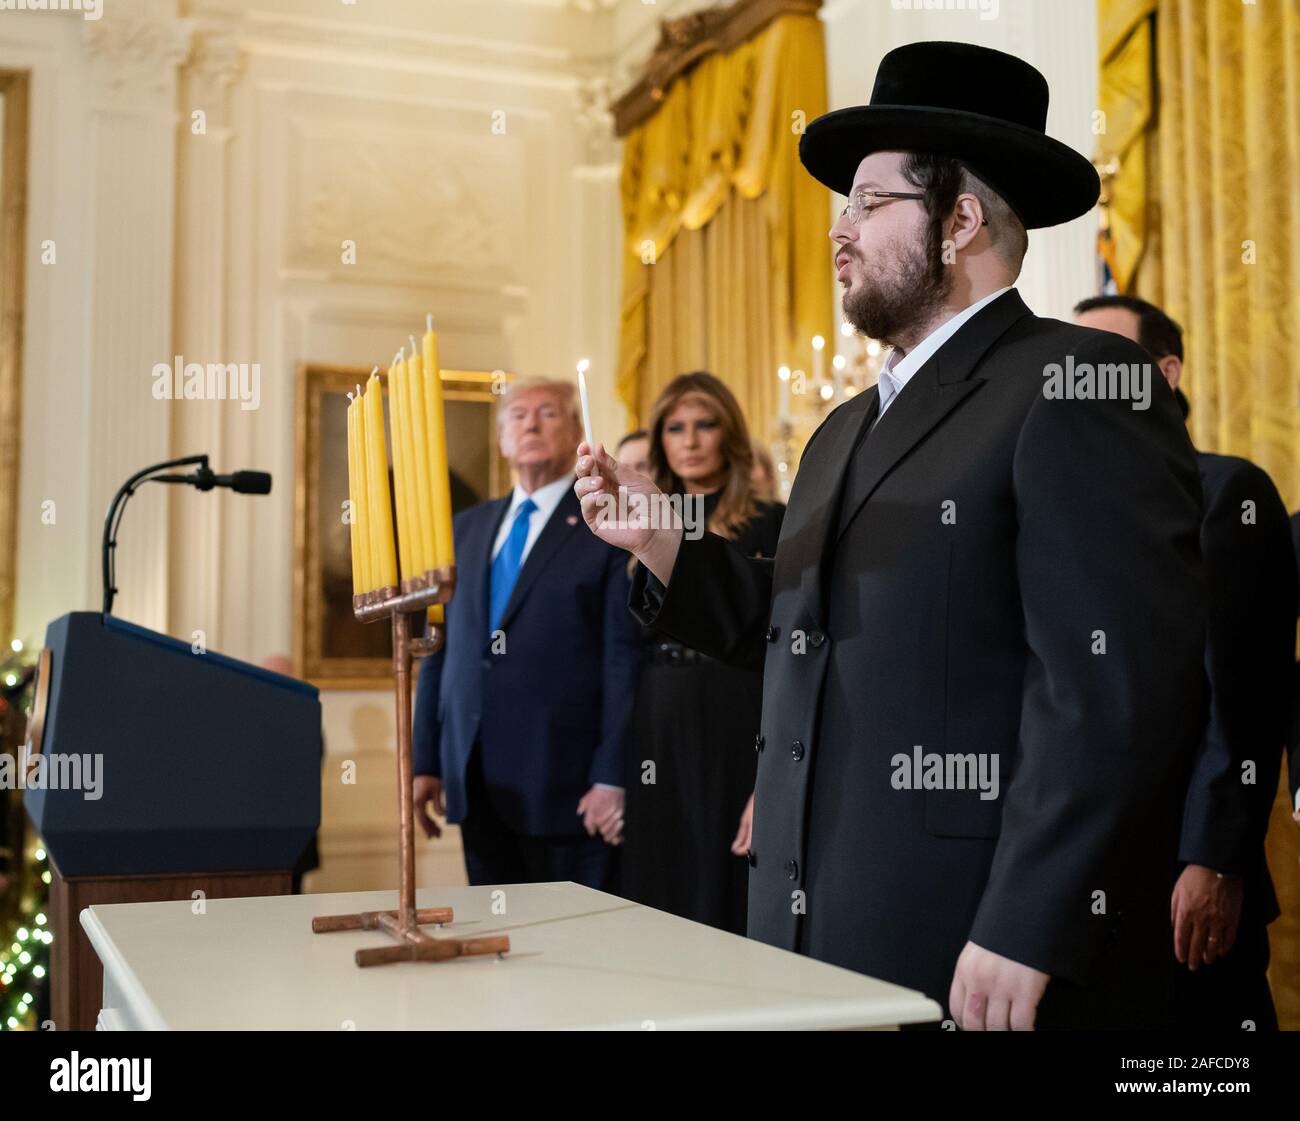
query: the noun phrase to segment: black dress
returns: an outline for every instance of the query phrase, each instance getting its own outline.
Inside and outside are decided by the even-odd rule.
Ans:
[[[624,894],[634,901],[741,935],[746,931],[748,868],[747,858],[730,852],[743,810],[753,790],[756,769],[755,740],[760,724],[762,674],[713,660],[645,628],[645,650],[628,753],[622,874]],[[759,511],[732,540],[746,555],[772,557],[775,553],[785,506],[759,502]],[[705,516],[711,516],[719,500],[716,492],[705,497]]]

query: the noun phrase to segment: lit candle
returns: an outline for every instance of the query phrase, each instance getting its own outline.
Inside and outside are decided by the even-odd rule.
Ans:
[[[824,377],[824,355],[825,341],[822,336],[817,335],[812,338],[813,357],[814,361],[813,370],[814,382],[820,386]]]
[[[393,474],[397,520],[397,547],[401,578],[406,580],[419,571],[415,563],[418,535],[413,506],[415,498],[410,472],[411,459],[406,450],[406,431],[409,426],[406,393],[407,374],[404,351],[400,349],[390,367],[388,385]]]
[[[779,419],[784,423],[788,423],[790,419],[790,411],[789,388],[790,371],[788,367],[782,365],[777,372],[779,387]]]
[[[347,417],[350,515],[350,539],[354,595],[370,590],[369,551],[369,530],[367,512],[367,488],[363,447],[363,404],[359,385],[355,395],[350,393]]]
[[[377,367],[368,382],[365,395],[365,422],[369,521],[370,527],[373,590],[394,587],[397,582],[387,458],[384,429],[384,409],[381,385]]]
[[[435,567],[434,519],[423,367],[415,340],[411,336],[411,357],[408,362],[407,391],[408,413],[413,444],[416,504],[416,515],[420,536],[418,573],[422,574]]]
[[[435,561],[436,567],[447,567],[455,564],[444,404],[440,372],[437,337],[432,328],[432,314],[426,318],[426,331],[423,337],[423,368],[425,392],[425,408],[433,500]]]
[[[836,399],[844,395],[846,359],[842,354],[837,354],[833,357],[832,362],[834,373],[834,392]]]
[[[585,440],[593,456],[595,447],[591,417],[588,390],[585,374],[590,365],[589,359],[582,359],[577,366],[577,373]]]

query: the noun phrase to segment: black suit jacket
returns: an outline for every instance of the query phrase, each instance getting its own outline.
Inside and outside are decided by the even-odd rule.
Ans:
[[[444,783],[448,821],[460,824],[472,810],[466,795],[466,769],[473,747],[480,745],[485,782],[498,814],[517,832],[526,835],[574,835],[583,832],[576,805],[592,784],[623,785],[627,731],[639,668],[638,634],[626,610],[629,585],[626,554],[603,543],[587,531],[576,495],[569,489],[552,514],[524,561],[493,640],[488,621],[492,544],[510,503],[509,496],[481,503],[456,515],[454,528],[459,586],[447,609],[446,645],[421,665],[413,725],[413,773],[439,775]]]
[[[1194,455],[1171,393],[1143,350],[1120,337],[1033,316],[1013,291],[978,311],[922,366],[854,453],[879,404],[874,388],[833,411],[804,450],[774,563],[746,559],[715,535],[683,542],[668,588],[638,569],[631,603],[643,620],[710,654],[766,666],[748,904],[750,936],[921,990],[945,1005],[956,959],[966,940],[1054,975],[1038,1014],[1040,1026],[1163,1023],[1170,1010],[1169,905],[1188,771],[1205,722],[1203,579],[1199,554],[1200,490]],[[1146,363],[1154,378],[1149,409],[1133,409],[1129,401],[1052,400],[1044,392],[1047,369],[1069,356],[1081,363]],[[919,745],[924,753],[997,759],[1001,788],[991,800],[953,778],[932,789],[898,788],[900,763]]]
[[[1210,718],[1194,767],[1184,812],[1180,860],[1243,877],[1247,885],[1246,914],[1258,921],[1271,922],[1279,912],[1263,849],[1290,719],[1298,577],[1285,507],[1267,472],[1243,458],[1198,453],[1205,511],[1201,534],[1209,606],[1206,666],[1211,688]],[[1243,772],[1246,764],[1254,764],[1249,783]]]

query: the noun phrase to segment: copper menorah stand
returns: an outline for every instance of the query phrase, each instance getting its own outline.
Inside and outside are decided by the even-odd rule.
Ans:
[[[451,907],[414,908],[415,884],[411,682],[413,659],[437,653],[445,640],[445,626],[430,624],[427,637],[411,635],[412,620],[425,621],[428,607],[449,601],[455,589],[455,567],[445,567],[402,581],[399,587],[388,587],[353,597],[354,614],[359,621],[367,623],[390,617],[395,684],[400,827],[400,890],[398,910],[315,917],[312,921],[313,933],[374,929],[386,931],[397,944],[356,950],[355,960],[359,968],[405,961],[443,961],[465,956],[503,954],[511,949],[508,935],[467,938],[436,938],[419,929],[423,925],[452,923],[454,916]]]

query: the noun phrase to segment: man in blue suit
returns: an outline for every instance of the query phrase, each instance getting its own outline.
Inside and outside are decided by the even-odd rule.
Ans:
[[[1211,696],[1209,718],[1186,795],[1179,857],[1182,869],[1171,899],[1174,951],[1181,967],[1176,974],[1177,1027],[1208,1030],[1277,1029],[1278,1023],[1266,975],[1269,959],[1268,926],[1280,913],[1265,855],[1265,841],[1290,720],[1297,576],[1285,506],[1267,473],[1247,459],[1197,452],[1204,504],[1200,539],[1209,595],[1206,664]],[[1074,309],[1077,323],[1124,335],[1146,348],[1175,392],[1181,379],[1183,352],[1181,328],[1159,308],[1135,297],[1114,295],[1085,299]]]
[[[441,833],[428,808],[461,826],[468,879],[473,885],[570,880],[597,888],[609,887],[612,847],[622,840],[624,749],[638,672],[637,636],[627,606],[630,583],[625,555],[587,533],[573,489],[575,450],[582,436],[575,389],[565,382],[530,379],[513,384],[498,410],[499,447],[519,478],[511,495],[466,508],[453,520],[459,586],[447,609],[446,646],[421,666],[414,714],[414,801],[418,821],[428,838]]]

